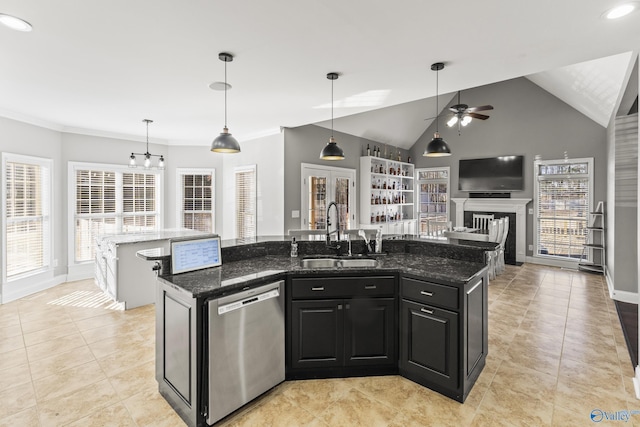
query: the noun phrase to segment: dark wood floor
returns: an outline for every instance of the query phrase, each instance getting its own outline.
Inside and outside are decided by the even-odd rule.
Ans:
[[[630,355],[633,368],[638,367],[638,305],[624,302],[615,301],[617,311]]]

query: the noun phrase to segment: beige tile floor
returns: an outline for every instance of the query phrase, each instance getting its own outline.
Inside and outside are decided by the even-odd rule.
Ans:
[[[508,266],[508,271],[491,283],[489,290],[489,354],[486,366],[465,404],[460,404],[398,376],[285,382],[219,424],[226,426],[531,426],[640,425],[640,414],[631,416],[631,421],[592,422],[589,417],[593,409],[609,411],[640,410],[640,402],[634,397],[632,381],[633,371],[613,302],[609,299],[603,277],[529,264],[521,267]],[[126,311],[115,310],[101,295],[91,280],[63,284],[49,290],[0,306],[0,426],[180,426],[185,425],[158,393],[154,375],[154,305]]]

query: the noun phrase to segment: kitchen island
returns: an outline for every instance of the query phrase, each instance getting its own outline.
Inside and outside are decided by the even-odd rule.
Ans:
[[[340,256],[321,241],[300,241],[298,258],[289,257],[289,240],[284,237],[268,237],[249,242],[223,242],[223,266],[176,275],[163,274],[159,277],[156,298],[157,333],[156,375],[161,393],[188,425],[203,426],[219,420],[208,415],[213,396],[209,396],[211,352],[209,303],[238,292],[283,281],[285,315],[283,319],[285,335],[284,365],[287,379],[393,374],[399,374],[463,403],[484,366],[487,353],[487,270],[484,260],[484,251],[495,249],[492,243],[439,240],[425,240],[410,236],[384,240],[384,254],[369,254],[368,258],[376,259],[375,265],[366,267],[310,267],[302,265],[301,259],[320,256],[324,259],[357,259],[361,257]],[[363,252],[364,244],[355,241],[352,249],[354,253]]]

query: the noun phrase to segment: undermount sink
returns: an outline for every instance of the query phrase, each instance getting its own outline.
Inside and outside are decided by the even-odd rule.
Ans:
[[[330,258],[314,258],[310,259],[302,259],[300,265],[304,268],[332,268],[337,266],[338,259]]]
[[[300,265],[304,268],[333,268],[366,267],[376,267],[378,263],[377,259],[365,258],[349,258],[345,259],[331,258],[308,258],[306,259],[302,259]]]

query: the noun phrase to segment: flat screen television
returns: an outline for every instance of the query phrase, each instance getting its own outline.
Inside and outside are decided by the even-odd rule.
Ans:
[[[501,192],[524,191],[523,162],[524,156],[520,155],[510,155],[489,158],[463,159],[459,160],[459,183],[458,188],[461,191],[474,192]]]

